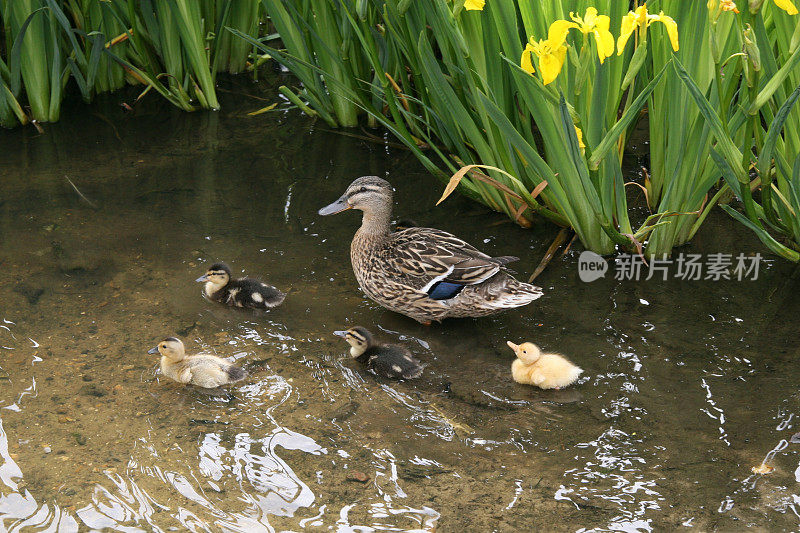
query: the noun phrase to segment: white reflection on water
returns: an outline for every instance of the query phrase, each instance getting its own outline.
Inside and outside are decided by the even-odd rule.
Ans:
[[[110,473],[105,473],[114,486],[113,492],[100,485],[95,487],[92,504],[78,510],[77,514],[86,525],[92,528],[112,528],[125,530],[125,524],[145,521],[155,530],[159,529],[156,523],[157,513],[165,512],[187,529],[194,531],[210,531],[219,527],[229,531],[274,531],[269,518],[273,516],[293,516],[298,509],[312,506],[316,496],[285,461],[278,456],[278,448],[301,451],[316,455],[323,454],[327,451],[310,438],[282,427],[277,427],[266,436],[257,437],[247,433],[235,434],[232,444],[216,432],[205,433],[201,439],[198,452],[198,474],[190,477],[180,473],[163,471],[158,465],[143,466],[131,460],[125,477]],[[138,485],[136,478],[141,475],[156,479],[173,488],[183,499],[177,498],[178,504],[157,501]],[[228,479],[235,480],[240,489],[236,499],[245,505],[234,513],[229,501],[214,495],[226,492],[216,483]],[[202,510],[202,517],[188,507]],[[215,528],[210,529],[208,524],[215,524]]]
[[[657,489],[657,479],[645,479],[642,468],[646,463],[638,448],[639,442],[635,437],[621,430],[609,427],[596,440],[577,444],[576,448],[594,449],[593,458],[588,458],[583,467],[565,471],[565,475],[574,479],[571,490],[563,488],[554,498],[568,500],[580,508],[581,503],[597,499],[614,504],[615,509],[620,514],[612,519],[608,526],[611,531],[652,531],[649,519],[645,518],[648,512],[661,509],[660,503],[666,500]],[[565,496],[568,492],[574,496]]]
[[[18,481],[22,480],[23,475],[21,470],[9,453],[8,438],[0,419],[0,478],[0,482],[13,492],[8,493],[0,486],[0,496],[0,529],[11,532],[34,529],[44,531],[78,531],[78,525],[74,518],[69,515],[58,506],[54,504],[39,504],[30,492],[26,490],[22,493],[18,492]]]
[[[706,401],[709,407],[700,410],[714,420],[718,420],[719,424],[718,430],[720,434],[719,439],[729,446],[731,445],[725,427],[726,420],[724,411],[719,407],[713,398],[711,388],[705,379],[701,379],[701,386],[706,392]]]

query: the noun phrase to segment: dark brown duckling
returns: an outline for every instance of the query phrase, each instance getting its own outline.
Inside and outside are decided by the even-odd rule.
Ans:
[[[195,281],[200,282],[205,282],[204,293],[210,299],[230,306],[254,309],[270,309],[278,306],[285,300],[285,294],[276,288],[258,280],[245,277],[236,279],[231,278],[231,269],[224,263],[214,263],[205,274]]]
[[[344,331],[336,331],[335,334],[345,339],[351,346],[350,353],[352,357],[380,376],[392,379],[411,379],[418,378],[422,373],[424,367],[411,353],[405,346],[391,344],[378,344],[372,335],[365,327],[356,326]]]

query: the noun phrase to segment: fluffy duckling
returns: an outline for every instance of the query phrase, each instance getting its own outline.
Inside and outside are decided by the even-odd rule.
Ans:
[[[517,345],[507,340],[508,345],[515,353],[517,358],[512,364],[512,377],[517,383],[534,385],[544,389],[559,389],[575,382],[583,370],[572,363],[562,355],[554,353],[542,353],[538,346],[529,342]]]
[[[245,277],[236,279],[231,278],[231,269],[224,263],[214,263],[205,274],[195,281],[205,283],[204,290],[205,295],[212,300],[231,306],[255,309],[270,309],[278,306],[285,300],[285,294],[274,287],[257,280]]]
[[[172,337],[166,337],[157,346],[148,351],[149,354],[161,353],[160,368],[164,375],[180,383],[196,385],[205,388],[214,388],[239,381],[247,377],[247,371],[221,358],[211,355],[202,354],[189,356],[185,354],[184,344],[179,339]]]
[[[405,346],[390,344],[381,344],[377,343],[371,333],[365,327],[357,326],[344,331],[334,331],[336,335],[344,338],[351,346],[350,353],[352,357],[377,374],[392,379],[411,379],[419,377],[422,373],[423,367],[419,361],[413,357],[410,351]]]

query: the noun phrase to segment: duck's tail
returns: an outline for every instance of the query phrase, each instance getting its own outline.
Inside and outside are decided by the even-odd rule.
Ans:
[[[481,284],[468,287],[462,292],[461,297],[465,299],[466,308],[470,308],[475,311],[466,316],[478,316],[491,314],[500,310],[524,306],[541,297],[543,293],[542,288],[526,283],[520,282],[506,272],[501,272]]]
[[[243,379],[248,375],[247,371],[240,367],[232,365],[225,369],[231,383],[239,381]]]
[[[539,298],[543,295],[542,289],[537,286],[519,281],[508,274],[507,279],[499,293],[495,301],[498,307],[505,308],[510,308],[523,306],[528,304]]]

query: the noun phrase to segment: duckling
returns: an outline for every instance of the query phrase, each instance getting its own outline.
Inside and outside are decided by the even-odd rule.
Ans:
[[[173,337],[166,337],[157,346],[148,351],[148,354],[161,353],[160,367],[163,374],[177,382],[185,384],[190,384],[209,389],[233,383],[243,379],[248,375],[245,370],[221,358],[211,355],[202,354],[186,356],[183,342]]]
[[[413,379],[418,377],[422,374],[423,366],[411,353],[406,347],[399,345],[377,343],[371,333],[365,327],[357,326],[344,331],[334,331],[336,335],[344,338],[351,346],[350,352],[351,356],[377,374],[392,379]]]
[[[517,383],[534,385],[544,389],[559,389],[575,382],[583,370],[572,363],[562,355],[554,353],[542,353],[538,346],[529,342],[517,345],[507,340],[508,345],[515,353],[517,358],[512,364],[512,377]]]
[[[214,263],[205,274],[195,281],[200,282],[205,282],[204,292],[207,297],[215,301],[231,306],[255,309],[270,309],[278,306],[285,300],[285,294],[274,287],[256,280],[245,277],[236,279],[231,279],[231,269],[224,263]]]

